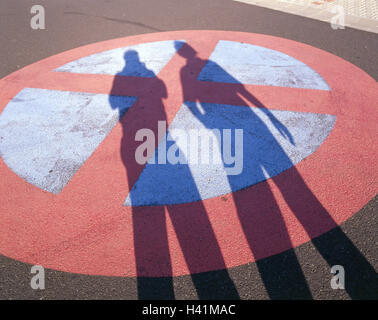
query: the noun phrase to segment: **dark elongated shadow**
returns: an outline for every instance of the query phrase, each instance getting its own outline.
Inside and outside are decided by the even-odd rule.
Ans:
[[[378,299],[378,279],[376,271],[337,224],[316,197],[309,189],[296,169],[284,173],[274,178],[275,183],[280,189],[286,201],[308,234],[312,239],[313,244],[324,259],[330,266],[339,265],[343,266],[345,270],[345,288],[352,299]],[[327,233],[319,236],[319,231],[323,226],[333,228]]]
[[[250,171],[242,174],[253,174],[259,181],[263,181],[266,173],[270,176],[283,195],[285,200],[312,240],[312,242],[330,267],[337,264],[345,266],[347,276],[346,289],[351,298],[376,297],[378,291],[377,278],[375,270],[337,225],[331,216],[308,187],[285,152],[270,131],[267,126],[250,108],[248,118],[256,133],[262,137],[255,146],[253,151],[244,155],[244,159],[248,159]],[[282,215],[270,188],[267,183],[261,183],[252,192],[247,189],[232,193],[238,215],[250,248],[257,260],[257,266],[269,295],[272,299],[311,299],[312,295],[294,251],[290,250],[269,260],[264,259],[267,239],[279,247],[286,248],[292,247],[291,242]],[[229,86],[223,94],[233,98],[237,105],[245,105],[246,100],[266,114],[277,131],[293,144],[294,140],[287,128],[255,97],[247,91],[245,87],[213,61],[201,60],[194,49],[185,43],[178,52],[183,57],[187,60],[186,64],[181,70],[181,81],[183,88],[184,101],[197,102],[203,106],[201,111],[195,108],[189,108],[192,113],[207,129],[226,129],[217,124],[214,128],[214,122],[207,109],[208,105],[196,93],[191,86],[186,85],[196,82],[198,75],[190,72],[199,65],[211,64],[212,70],[216,70],[221,79],[232,79],[233,86]],[[322,230],[329,229],[334,234],[328,246],[324,240],[328,237],[318,237]],[[274,166],[277,161],[289,169],[280,174],[276,175]],[[236,184],[236,177],[228,174],[228,181],[232,191]],[[331,248],[339,246],[347,248],[336,253]],[[262,158],[254,155],[262,150],[267,150]],[[266,226],[266,215],[269,215],[270,224]],[[348,272],[359,268],[361,273]]]
[[[132,49],[125,53],[125,68],[115,76],[110,94],[110,103],[112,108],[120,110],[120,120],[123,130],[123,135],[120,148],[121,156],[125,167],[128,184],[132,186],[144,168],[135,161],[135,151],[138,145],[135,140],[136,133],[139,129],[147,128],[156,133],[158,121],[167,121],[162,99],[167,97],[166,85],[159,78],[140,61],[138,53]],[[132,207],[135,252],[138,286],[138,295],[140,299],[173,299],[174,295],[169,254],[165,220],[164,207],[151,207],[149,211],[142,207]],[[124,85],[122,79],[124,75],[136,76],[141,75],[147,78],[155,79],[146,90],[144,95],[140,95],[130,110],[126,114],[133,120],[128,122],[128,118],[121,113],[122,107],[116,97]],[[159,278],[147,277],[151,266],[160,267],[169,276]]]
[[[136,265],[138,281],[138,295],[140,299],[174,299],[174,294],[172,275],[172,268],[167,235],[165,206],[158,206],[138,207],[132,206]],[[120,113],[120,122],[123,128],[123,136],[121,144],[121,155],[126,171],[129,186],[133,186],[145,166],[136,163],[135,156],[136,149],[140,143],[135,141],[136,132],[143,128],[151,129],[155,134],[155,145],[158,145],[158,121],[166,121],[167,119],[162,99],[167,97],[167,90],[163,81],[159,78],[141,62],[136,51],[130,50],[125,53],[125,68],[115,77],[110,95],[110,102],[113,109],[121,110],[122,106],[118,105],[119,101],[115,97],[122,89],[122,75],[142,75],[153,79],[136,101],[125,117]],[[219,265],[225,266],[222,255],[204,207],[201,202],[196,202],[189,210],[183,207],[169,206],[167,210],[177,235],[185,259],[198,294],[201,299],[234,298],[239,298],[237,291],[226,270],[218,272],[216,278],[211,279],[212,284],[211,291],[198,276],[194,274],[201,259],[207,259],[210,252],[211,258],[216,260]],[[206,240],[206,252],[198,248],[198,228]],[[195,188],[195,183],[187,167],[187,179],[186,183]],[[166,277],[154,277],[157,270]],[[188,223],[192,222],[192,226],[188,229]]]
[[[270,238],[281,243],[285,247],[291,247],[291,243],[280,211],[269,186],[261,183],[258,193],[252,193],[239,192],[233,193],[233,197],[240,221],[251,250],[256,258],[263,256],[265,249],[263,244],[264,240]],[[282,279],[277,271],[283,267],[283,261],[277,260],[275,266],[257,262],[258,268],[269,295],[272,298],[311,299],[311,294],[297,258],[294,253],[287,256],[285,263],[290,265],[290,275]],[[185,44],[179,52],[188,61],[181,71],[181,80],[183,87],[184,101],[198,102],[202,103],[201,99],[193,96],[193,90],[186,88],[184,84],[193,82],[198,75],[190,74],[195,65],[204,65],[211,62],[213,68],[217,68],[217,74],[225,74],[222,78],[233,79],[229,74],[213,61],[201,61],[192,47]],[[277,161],[285,163],[287,167],[293,165],[267,127],[252,110],[246,108],[248,115],[243,115],[249,119],[256,132],[265,139],[259,139],[259,144],[252,151],[257,153],[261,149],[270,151]],[[232,86],[226,95],[234,97],[234,101],[239,100],[237,105],[243,105],[243,100],[240,96],[247,99],[266,113],[276,127],[290,138],[291,136],[287,129],[278,121],[270,111],[244,89],[243,85],[239,84],[238,86]],[[195,117],[207,128],[221,130],[230,128],[218,126],[214,128],[214,121],[208,115],[207,104],[202,104],[202,112],[195,108],[190,108]],[[265,180],[263,168],[269,172],[269,168],[252,154],[244,154],[243,158],[253,163],[250,167],[251,173],[259,180]],[[295,292],[288,291],[281,288],[290,288],[290,283],[294,278],[300,289]],[[231,189],[235,183],[234,176],[228,175],[228,181]],[[270,225],[268,226],[264,223],[267,213],[270,217]],[[233,83],[237,83],[235,78]],[[266,157],[271,156],[267,153]],[[188,80],[192,77],[192,81]]]

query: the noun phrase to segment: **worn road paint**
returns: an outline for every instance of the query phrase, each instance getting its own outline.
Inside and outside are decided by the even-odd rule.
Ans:
[[[117,109],[112,109],[108,95],[88,93],[60,91],[41,89],[25,88],[12,99],[0,116],[0,154],[5,163],[16,173],[30,183],[44,190],[57,194],[61,191],[81,166],[85,162],[118,122],[120,117],[134,103],[136,98],[128,97],[114,96],[121,107]]]
[[[224,41],[220,40],[210,57],[208,62],[200,74],[198,80],[207,81],[233,83],[237,82],[245,84],[265,85],[323,90],[330,90],[329,86],[320,75],[305,64],[287,55],[277,51],[262,47],[234,41]],[[219,72],[219,69],[218,65],[227,72]]]
[[[155,77],[171,59],[176,52],[174,45],[174,40],[170,41],[161,41],[141,44],[119,48],[98,53],[71,62],[56,69],[59,72],[67,72],[87,74],[99,74],[146,77]],[[140,60],[146,65],[142,66],[136,61],[130,61],[128,65],[125,66],[125,55],[131,51],[137,52]],[[181,45],[184,43],[182,40]]]
[[[252,185],[273,177],[295,165],[314,152],[322,144],[333,128],[336,118],[332,115],[270,110],[272,115],[287,129],[292,138],[292,143],[281,134],[271,121],[263,109],[238,106],[207,104],[202,104],[203,115],[199,112],[195,103],[187,102],[180,109],[168,130],[183,129],[188,131],[192,129],[205,130],[210,133],[212,129],[219,129],[222,134],[222,129],[231,129],[234,133],[237,128],[244,131],[243,168],[241,175],[227,175],[222,158],[213,160],[213,164],[147,164],[126,200],[125,205],[143,206],[150,205],[162,205],[184,203],[207,199],[223,195]],[[220,145],[211,147],[218,149],[217,155],[221,155]],[[196,151],[198,159],[201,152],[200,145]],[[235,142],[233,138],[231,150],[235,150]],[[154,155],[157,160],[158,149]],[[186,160],[190,157],[186,155]]]

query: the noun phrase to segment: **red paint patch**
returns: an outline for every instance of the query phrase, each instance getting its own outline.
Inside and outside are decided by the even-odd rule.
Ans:
[[[329,53],[294,41],[258,34],[218,31],[179,31],[142,35],[98,43],[65,52],[30,65],[0,80],[0,112],[23,87],[132,95],[140,96],[138,100],[95,152],[58,196],[43,191],[27,183],[15,174],[0,159],[0,195],[0,253],[14,259],[54,269],[77,273],[118,276],[153,276],[178,275],[219,269],[240,265],[266,257],[300,245],[338,225],[353,215],[376,194],[378,175],[376,168],[378,121],[377,98],[378,87],[376,81],[355,66]],[[209,57],[218,40],[240,41],[280,51],[303,62],[319,73],[333,89],[329,91],[246,85],[246,89],[270,109],[332,114],[337,116],[335,128],[317,151],[296,166],[267,181],[228,195],[193,203],[180,205],[131,208],[122,206],[126,196],[144,167],[135,164],[133,149],[138,145],[134,141],[136,130],[150,126],[154,128],[163,115],[170,124],[183,101],[180,74],[186,60],[177,54],[158,75],[167,88],[167,97],[163,101],[164,115],[148,107],[160,85],[155,79],[122,78],[114,82],[114,77],[102,75],[83,75],[53,72],[57,67],[90,54],[119,47],[146,42],[185,39],[205,60]],[[192,74],[184,75],[184,80],[191,84],[196,96],[207,102],[234,103],[225,89],[236,84],[199,83],[195,80],[203,65],[193,65]]]

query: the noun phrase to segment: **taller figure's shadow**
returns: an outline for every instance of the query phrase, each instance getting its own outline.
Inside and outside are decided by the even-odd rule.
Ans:
[[[352,298],[371,297],[376,297],[378,293],[377,278],[374,269],[338,226],[327,211],[308,187],[296,169],[294,165],[268,127],[256,114],[251,108],[246,108],[242,115],[250,121],[250,126],[259,138],[253,142],[253,148],[244,148],[244,166],[247,170],[243,171],[243,175],[253,176],[256,181],[264,181],[267,173],[279,189],[286,202],[311,239],[317,250],[330,266],[337,265],[343,265],[348,275],[346,289]],[[288,248],[292,246],[284,220],[268,183],[260,183],[253,193],[247,189],[232,193],[232,195],[245,236],[254,255],[257,260],[257,266],[270,298],[293,299],[302,299],[311,298],[311,293],[295,253],[293,249],[267,259],[259,259],[265,256],[265,243],[269,242],[277,247]],[[186,59],[186,64],[181,70],[181,81],[183,89],[183,100],[192,102],[187,105],[194,116],[208,129],[230,129],[222,126],[222,121],[215,123],[213,118],[214,114],[214,107],[200,99],[192,85],[197,81],[198,74],[192,71],[211,63],[211,68],[222,79],[232,79],[233,86],[228,86],[222,94],[232,98],[236,105],[252,105],[258,108],[267,116],[279,134],[294,144],[294,140],[287,128],[255,97],[246,90],[244,86],[213,61],[200,59],[194,49],[185,43],[177,52]],[[237,190],[237,184],[238,176],[228,174],[228,180],[231,190]],[[277,162],[282,167],[290,169],[277,175]],[[319,236],[324,229],[332,229],[331,236],[327,235]],[[193,102],[201,105],[201,110],[193,106]],[[223,112],[219,107],[219,113]],[[239,127],[236,122],[235,128]]]

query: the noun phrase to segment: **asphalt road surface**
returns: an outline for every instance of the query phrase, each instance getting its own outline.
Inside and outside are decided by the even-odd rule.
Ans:
[[[378,265],[377,239],[378,221],[378,200],[376,196],[351,218],[340,226],[294,249],[251,263],[229,269],[227,278],[223,270],[184,276],[147,279],[95,276],[67,273],[46,269],[46,290],[33,290],[30,286],[31,266],[0,255],[0,299],[129,299],[148,298],[205,299],[361,299],[378,299],[378,291],[376,271]],[[179,0],[142,1],[108,0],[60,0],[36,1],[46,9],[46,30],[34,30],[30,29],[30,8],[33,3],[27,0],[9,1],[0,2],[0,78],[34,62],[61,52],[96,42],[139,34],[178,30],[225,30],[258,33],[286,38],[314,46],[345,59],[368,73],[373,79],[378,79],[378,66],[377,62],[378,38],[376,34],[351,29],[333,30],[328,23],[245,4],[226,0],[187,1]],[[333,290],[329,284],[332,277],[330,270],[332,262],[345,266],[347,281],[346,290]],[[291,270],[296,267],[290,265],[295,254],[307,283],[301,282]],[[230,278],[234,282],[231,290],[229,284]],[[378,168],[372,167],[372,172]]]

